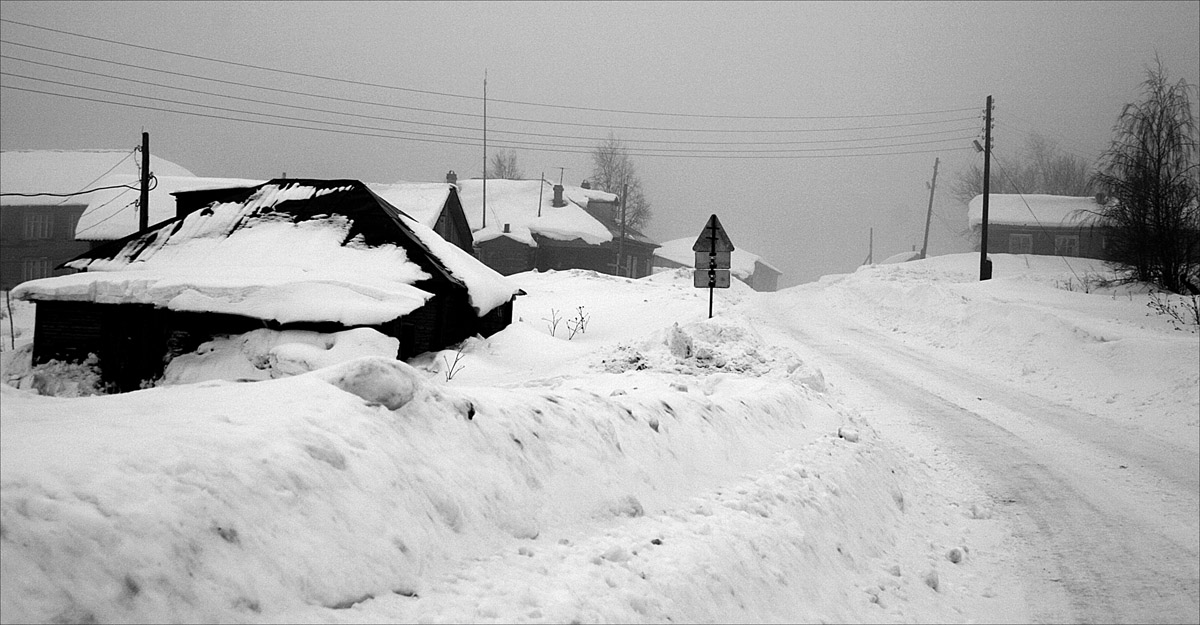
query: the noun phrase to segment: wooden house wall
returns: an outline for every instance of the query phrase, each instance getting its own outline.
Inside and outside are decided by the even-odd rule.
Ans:
[[[165,361],[167,338],[166,319],[161,312],[148,305],[97,304],[89,302],[42,301],[36,303],[33,365],[42,364],[54,360],[66,362],[81,362],[93,354],[97,355],[102,380],[113,389],[124,391],[136,390],[146,381],[161,377]]]
[[[506,276],[534,269],[534,248],[505,237],[500,237],[477,244],[479,260],[495,271]]]
[[[86,206],[79,204],[54,206],[5,206],[0,209],[0,248],[4,249],[0,261],[0,289],[7,290],[29,279],[75,273],[72,269],[58,268],[64,263],[87,251],[90,245],[74,240],[76,224]],[[43,215],[50,219],[52,224],[48,238],[27,238],[26,222],[34,215]],[[27,261],[43,261],[50,272],[44,276],[27,276],[24,269]]]
[[[1104,228],[1090,227],[1047,227],[1001,224],[988,224],[988,253],[1014,253],[1010,249],[1011,234],[1030,235],[1032,242],[1032,255],[1056,255],[1055,237],[1063,235],[1078,237],[1079,245],[1076,257],[1103,259],[1107,258],[1104,239],[1105,233]],[[975,235],[978,239],[978,228]]]

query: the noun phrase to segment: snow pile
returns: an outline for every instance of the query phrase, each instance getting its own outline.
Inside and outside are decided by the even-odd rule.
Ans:
[[[1195,440],[1200,340],[1147,313],[1145,295],[1135,292],[1066,290],[1061,259],[994,255],[996,280],[977,282],[977,256],[963,255],[873,267],[775,293],[756,293],[743,286],[715,292],[714,318],[708,319],[708,291],[693,288],[687,269],[635,280],[580,271],[517,274],[511,280],[530,294],[514,302],[514,324],[492,337],[402,363],[379,356],[392,346],[367,334],[256,333],[211,344],[176,366],[174,384],[117,396],[59,399],[1,386],[0,601],[5,621],[473,622],[744,621],[938,622],[1032,620],[1012,568],[1014,515],[942,460],[927,438],[878,424],[919,419],[864,402],[869,390],[846,384],[804,340],[878,344],[882,360],[899,344],[941,366],[1008,378],[1030,394],[1084,406],[1097,419],[1128,420],[1133,435]],[[564,324],[576,314],[588,314],[587,330],[569,336]],[[1075,265],[1075,271],[1100,275],[1103,267]],[[261,383],[229,382],[245,375]]]
[[[806,410],[795,388],[762,385],[751,393],[710,399],[679,393],[604,397],[581,391],[451,389],[429,384],[417,370],[392,360],[364,358],[301,376],[253,384],[209,383],[102,398],[69,400],[39,397],[4,387],[3,489],[3,604],[6,621],[183,621],[284,620],[345,608],[371,598],[420,595],[448,559],[486,553],[513,540],[536,541],[544,529],[574,522],[642,514],[662,504],[662,490],[691,473],[722,475],[745,468],[752,452],[778,448],[780,433],[803,431]]]
[[[1163,434],[1200,423],[1200,367],[1196,335],[1182,336],[1168,318],[1150,310],[1145,286],[1115,284],[1113,274],[1098,260],[1028,255],[992,254],[993,280],[978,281],[978,255],[954,255],[901,264],[865,267],[850,275],[824,277],[819,285],[798,286],[797,294],[817,289],[845,314],[875,326],[914,348],[936,350],[938,358],[982,368],[998,378],[1035,390],[1049,399],[1095,413],[1110,414],[1117,420]],[[1169,363],[1183,363],[1187,366],[1164,366]],[[1195,440],[1194,431],[1184,439]]]
[[[394,358],[399,350],[399,340],[366,328],[359,328],[330,334],[296,330],[279,331],[260,329],[241,335],[217,338],[200,345],[195,352],[178,356],[168,363],[159,385],[186,384],[214,380],[258,381],[301,374],[367,356]]]

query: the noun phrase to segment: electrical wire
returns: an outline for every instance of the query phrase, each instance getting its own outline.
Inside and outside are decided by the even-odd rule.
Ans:
[[[340,83],[469,100],[482,100],[481,96],[448,93],[367,82],[274,68],[208,57],[114,40],[0,18],[1,22],[117,45],[199,60],[307,78],[313,78]],[[955,112],[973,111],[976,107],[971,107],[918,112],[834,116],[746,116],[699,114],[595,108],[492,98],[493,102],[568,110],[673,117],[717,119],[765,120],[859,119],[914,116]]]
[[[654,126],[635,126],[547,120],[491,115],[488,120],[493,120],[611,130],[626,130],[700,133],[769,134],[819,132],[833,132],[913,127],[973,120],[977,117],[959,117],[943,120],[881,125],[798,129],[792,128],[749,129],[677,128]],[[87,56],[9,41],[0,39],[1,43],[93,61],[97,61],[125,67],[212,82],[262,90],[350,103],[445,115],[463,116],[478,119],[484,118],[482,114],[440,110],[324,95],[214,78],[109,60],[94,56]]]
[[[81,100],[120,105],[129,107],[284,127],[329,131],[355,135],[370,136],[455,145],[475,146],[479,144],[470,137],[406,131],[285,116],[212,106],[199,105],[192,103],[148,96],[138,96],[139,98],[194,107],[308,123],[322,124],[362,130],[391,133],[387,135],[333,129],[214,115],[105,100],[5,85],[0,86],[4,88]],[[735,158],[755,158],[750,155],[789,153],[780,157],[801,157],[790,153],[837,150],[874,150],[960,141],[966,141],[962,138],[947,139],[864,146],[778,150],[673,150],[660,148],[650,152],[648,148],[632,148],[627,151],[637,156],[678,156],[692,158],[716,157]],[[496,147],[567,153],[591,154],[594,146],[576,145],[560,146],[553,144],[503,140],[496,143]],[[119,95],[128,95],[121,92],[28,77],[7,73],[0,73],[5,75]],[[896,152],[861,154],[865,156],[900,154]],[[859,154],[828,154],[827,156],[855,156]],[[927,153],[931,151],[919,151],[910,153]],[[420,137],[435,137],[438,139],[425,139]],[[447,141],[443,139],[456,139],[460,141]]]
[[[140,188],[127,185],[114,185],[112,186],[104,186],[72,193],[52,193],[48,192],[30,193],[0,193],[0,196],[38,197],[42,196],[57,197],[65,197],[67,198],[92,193],[97,191],[124,188],[136,190]]]
[[[252,103],[291,108],[307,111],[397,123],[470,131],[475,132],[476,128],[453,125],[350,113],[342,111],[274,102],[176,86],[95,72],[0,54],[0,58],[100,77],[197,94],[224,98]],[[853,142],[938,135],[973,130],[973,127],[959,127],[945,130],[871,137],[844,139],[816,139],[804,141],[696,141],[627,139],[621,142],[625,144],[710,145],[797,145]],[[490,130],[495,133],[522,136],[569,139],[602,142],[605,138],[498,130]],[[33,80],[45,80],[16,74],[11,75]]]

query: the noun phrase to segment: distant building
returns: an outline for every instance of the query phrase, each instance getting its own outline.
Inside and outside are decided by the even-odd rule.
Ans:
[[[8,290],[21,282],[73,272],[58,266],[90,248],[87,243],[77,241],[75,235],[77,222],[87,218],[86,211],[96,194],[68,195],[112,184],[105,179],[114,174],[123,175],[126,182],[139,180],[140,155],[131,150],[77,150],[0,151],[0,261],[0,289]],[[151,155],[151,171],[157,176],[192,176],[191,172],[174,163]],[[128,190],[132,194],[118,209],[132,215],[135,225],[138,191]],[[32,195],[49,192],[56,195]]]
[[[133,390],[161,375],[168,361],[217,336],[241,334],[257,328],[307,330],[330,333],[355,328],[371,328],[399,340],[399,359],[450,346],[476,334],[488,336],[511,324],[513,299],[521,291],[469,255],[356,180],[279,179],[258,186],[176,192],[178,216],[127,237],[99,246],[66,264],[81,273],[25,282],[12,291],[15,298],[36,302],[33,364],[55,359],[74,362],[96,353],[104,381],[119,391]]]
[[[1093,223],[1094,213],[1099,207],[1096,197],[1074,197],[1047,195],[989,194],[988,253],[1051,255],[1103,259],[1107,258],[1107,229]],[[981,234],[983,195],[978,195],[968,204],[968,221],[978,251]]]
[[[757,255],[744,250],[735,248],[731,255],[731,275],[745,283],[757,291],[770,292],[778,290],[778,281],[782,272]],[[654,266],[661,268],[694,268],[695,254],[692,248],[697,237],[686,237],[663,243],[654,253]]]
[[[487,213],[483,210],[483,181],[479,179],[457,181],[464,211],[472,229],[479,259],[503,275],[532,270],[584,269],[636,278],[651,274],[653,251],[658,245],[634,228],[626,226],[623,239],[619,211],[619,197],[611,193],[582,187],[558,185],[542,180],[487,179]],[[618,269],[617,255],[623,255]]]

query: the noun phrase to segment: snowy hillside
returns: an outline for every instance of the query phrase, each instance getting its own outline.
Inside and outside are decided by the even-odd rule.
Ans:
[[[266,622],[726,622],[803,621],[901,622],[1030,622],[1040,592],[1023,584],[1028,546],[1018,540],[1023,520],[974,481],[920,425],[920,415],[898,412],[834,358],[840,346],[868,335],[896,352],[879,351],[883,363],[906,368],[911,357],[1014,384],[1188,453],[1181,461],[1196,461],[1200,338],[1147,311],[1147,295],[1109,287],[1084,294],[1060,259],[997,256],[993,282],[973,281],[974,254],[874,267],[775,293],[756,293],[739,283],[716,294],[715,317],[707,320],[708,292],[693,288],[687,269],[632,280],[579,271],[516,274],[510,279],[529,294],[516,299],[513,326],[491,337],[402,364],[372,355],[368,339],[334,354],[338,342],[279,337],[208,344],[210,359],[181,361],[170,384],[123,395],[67,398],[39,396],[27,360],[33,320],[26,303],[14,301],[17,352],[10,350],[9,319],[3,319],[0,436],[0,617],[3,621]],[[1103,267],[1075,265],[1079,276],[1099,275]]]

